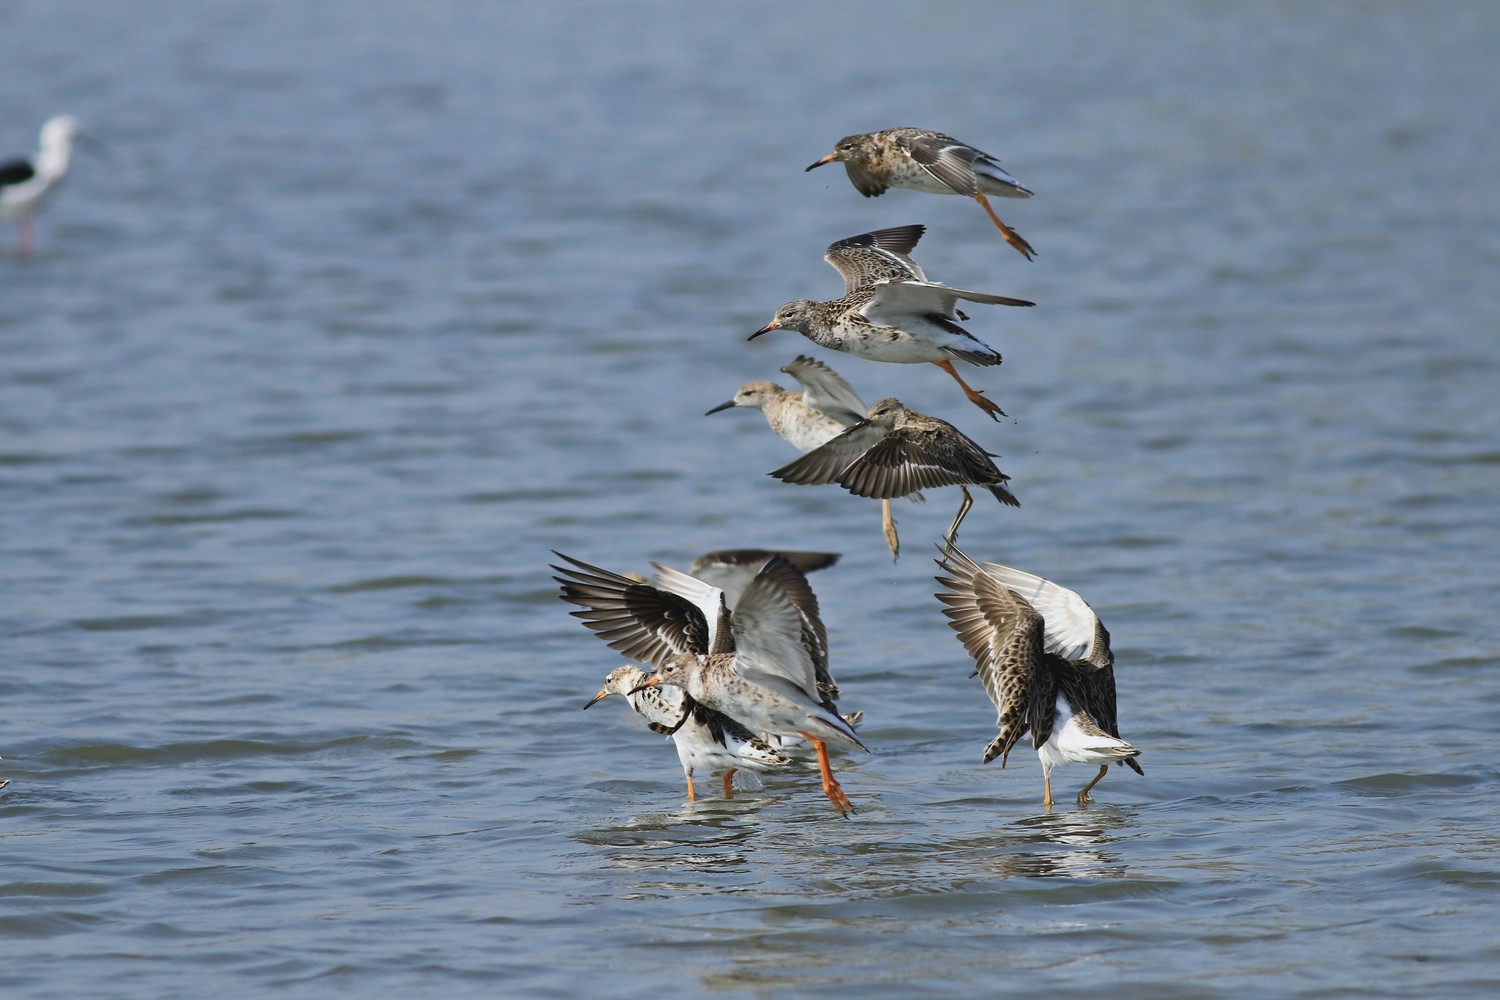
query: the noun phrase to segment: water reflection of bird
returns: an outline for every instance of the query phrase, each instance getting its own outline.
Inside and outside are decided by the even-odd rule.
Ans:
[[[849,383],[829,366],[815,359],[800,355],[780,370],[798,380],[802,391],[789,390],[770,381],[755,381],[744,384],[732,399],[709,410],[706,415],[734,407],[759,409],[773,431],[804,453],[814,450],[865,418],[868,408]],[[888,498],[882,498],[882,532],[893,558],[898,558],[900,543]],[[920,493],[913,493],[907,498],[917,502],[924,501]]]
[[[1098,773],[1076,796],[1080,806],[1089,801],[1088,792],[1105,776],[1111,763],[1122,763],[1143,774],[1136,758],[1140,751],[1119,737],[1113,664],[1108,632],[1091,607],[1075,592],[1039,577],[996,563],[979,564],[951,544],[937,562],[945,573],[936,579],[946,588],[937,594],[951,625],[973,660],[986,691],[998,710],[999,735],[985,749],[984,762],[1000,757],[1003,767],[1010,751],[1029,730],[1044,770],[1044,805],[1052,807],[1050,776],[1055,765],[1074,762],[1100,765]]]

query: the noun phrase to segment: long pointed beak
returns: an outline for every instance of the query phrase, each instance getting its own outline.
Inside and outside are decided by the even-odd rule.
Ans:
[[[585,704],[582,708],[586,710],[602,700],[608,697],[610,693],[607,689],[603,689],[592,699]]]
[[[763,334],[780,328],[778,323],[773,320],[747,337],[747,341],[755,339]]]
[[[704,415],[710,415],[736,406],[734,400],[730,400],[714,407],[706,411]]]
[[[654,676],[628,693],[632,695],[645,689],[658,686],[660,683],[660,678]]]
[[[830,153],[805,168],[804,172],[808,172],[816,168],[829,163],[835,162],[838,158],[836,153]]]
[[[75,133],[74,138],[80,144],[100,151],[106,154],[112,153],[112,147],[107,143],[86,132],[79,131]]]

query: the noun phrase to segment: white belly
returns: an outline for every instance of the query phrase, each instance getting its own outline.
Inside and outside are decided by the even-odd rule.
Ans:
[[[815,449],[838,435],[845,429],[843,424],[821,413],[804,410],[800,412],[788,410],[784,413],[768,414],[768,420],[773,430],[796,448],[804,453]]]
[[[870,360],[897,363],[923,363],[949,360],[949,356],[942,346],[960,340],[956,335],[921,318],[907,314],[881,313],[868,317],[879,325],[861,331],[861,335],[840,346],[845,352]]]
[[[1095,765],[1116,763],[1139,752],[1126,742],[1095,731],[1093,727],[1082,726],[1065,699],[1060,695],[1057,700],[1051,737],[1037,750],[1045,771],[1049,773],[1054,766],[1065,763],[1083,763]]]

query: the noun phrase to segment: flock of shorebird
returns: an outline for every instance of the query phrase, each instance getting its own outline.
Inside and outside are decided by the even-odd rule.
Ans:
[[[999,734],[985,749],[983,761],[1002,760],[1028,732],[1043,767],[1045,807],[1052,808],[1051,772],[1058,763],[1092,763],[1099,772],[1076,796],[1080,807],[1113,763],[1141,772],[1137,749],[1119,737],[1110,635],[1079,594],[1042,578],[1001,564],[975,562],[954,541],[972,502],[969,486],[985,487],[1004,505],[1019,506],[993,456],[947,421],[910,410],[892,397],[867,408],[851,386],[826,364],[801,355],[780,370],[798,381],[801,392],[766,381],[749,382],[709,414],[736,407],[760,409],[772,429],[804,454],[770,475],[795,484],[837,484],[854,495],[882,500],[882,533],[894,559],[900,548],[889,501],[956,484],[964,500],[940,547],[938,600],[998,711]],[[674,739],[691,800],[696,798],[695,774],[721,771],[724,796],[732,799],[736,776],[788,765],[788,742],[800,738],[815,751],[825,796],[846,817],[853,808],[829,765],[828,744],[869,752],[854,730],[862,713],[841,714],[828,661],[828,636],[806,574],[835,562],[834,554],[748,549],[707,553],[684,572],[654,563],[654,577],[615,573],[557,553],[562,599],[583,609],[570,612],[615,650],[633,661],[613,670],[586,707],[620,694],[654,731]],[[1002,356],[958,325],[967,319],[958,302],[1031,307],[1024,299],[960,289],[929,280],[910,256],[925,228],[908,224],[833,242],[824,258],[845,278],[844,296],[830,301],[797,300],[784,305],[750,339],[774,330],[795,330],[820,346],[876,361],[937,364],[959,383],[967,398],[995,420],[1004,411],[962,379],[953,362],[998,366]],[[895,187],[975,198],[1008,242],[1029,260],[1033,247],[995,214],[986,196],[1031,196],[992,156],[943,134],[911,127],[848,136],[806,170],[841,161],[856,189],[870,197]]]
[[[850,385],[825,363],[801,355],[780,370],[799,382],[800,392],[766,381],[749,382],[709,414],[734,407],[759,408],[772,429],[804,454],[770,475],[793,484],[837,484],[856,496],[882,500],[882,533],[894,559],[901,549],[889,500],[923,500],[921,491],[957,485],[964,496],[940,550],[939,600],[998,712],[999,735],[985,748],[984,762],[1005,758],[1028,731],[1043,766],[1045,806],[1052,807],[1050,772],[1060,762],[1093,763],[1100,771],[1076,796],[1081,806],[1112,763],[1140,771],[1137,749],[1119,738],[1109,634],[1087,603],[1070,589],[997,563],[976,563],[954,543],[972,503],[969,486],[986,487],[1002,505],[1019,506],[993,456],[947,421],[910,410],[893,397],[867,407]],[[655,732],[672,736],[686,776],[688,799],[696,798],[695,773],[720,771],[725,797],[733,797],[735,775],[788,765],[785,742],[800,737],[814,748],[826,797],[846,817],[852,806],[830,769],[827,743],[868,751],[854,731],[862,713],[840,714],[828,659],[828,636],[806,574],[837,561],[832,553],[730,549],[700,557],[686,573],[656,564],[655,578],[617,574],[562,555],[557,570],[563,599],[584,609],[572,612],[616,651],[653,669],[627,664],[612,671],[588,706],[620,694]],[[936,364],[959,383],[967,398],[995,420],[1005,411],[966,383],[953,364],[1000,365],[1001,354],[962,329],[958,302],[1027,307],[1032,301],[933,283],[910,256],[926,227],[907,224],[833,242],[824,257],[845,279],[844,295],[828,302],[803,299],[784,304],[750,340],[774,330],[794,330],[823,347],[875,361]],[[908,127],[848,136],[806,170],[840,161],[859,192],[874,197],[893,187],[970,197],[979,202],[1009,244],[1030,261],[1033,247],[997,216],[987,198],[1032,195],[988,153],[940,133]],[[66,176],[74,142],[83,138],[73,117],[61,114],[44,123],[35,156],[0,163],[0,219],[17,223],[22,255],[34,248],[31,218]]]

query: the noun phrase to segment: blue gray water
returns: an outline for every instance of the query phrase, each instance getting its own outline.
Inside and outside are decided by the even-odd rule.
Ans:
[[[707,13],[702,4],[8,0],[0,9],[0,148],[21,153],[46,115],[71,111],[109,148],[80,151],[69,185],[38,221],[35,257],[0,250],[0,778],[0,990],[17,997],[622,996],[1489,997],[1499,988],[1500,774],[1494,759],[1500,403],[1495,291],[1500,262],[1500,8],[1490,4],[765,3]],[[950,418],[1001,456],[1023,508],[976,499],[961,544],[1079,589],[1114,631],[1123,735],[1144,749],[1145,777],[1111,772],[1085,810],[1068,802],[1088,771],[1059,771],[1060,807],[1044,814],[1035,754],[982,766],[995,718],[933,598],[931,553],[958,497],[897,508],[907,552],[893,565],[879,539],[876,505],[764,476],[793,455],[753,412],[702,413],[811,346],[791,333],[744,340],[785,299],[837,293],[820,253],[833,238],[911,221],[930,227],[916,256],[939,281],[1036,299],[1036,310],[974,309],[970,329],[1006,354],[1004,367],[970,373],[1011,415],[992,425],[931,366],[885,366],[820,352],[863,393]],[[873,756],[835,758],[857,815],[838,819],[808,772],[768,778],[763,792],[685,804],[675,754],[618,704],[578,711],[618,658],[565,613],[547,569],[552,548],[622,571],[738,544],[829,549],[844,560],[816,576],[848,709],[862,709]],[[1032,264],[1005,246],[974,203],[899,192],[862,200],[836,167],[802,173],[844,133],[898,124],[938,127],[993,151],[1038,197],[999,207],[1040,252]]]

